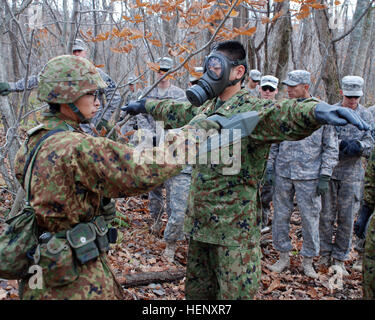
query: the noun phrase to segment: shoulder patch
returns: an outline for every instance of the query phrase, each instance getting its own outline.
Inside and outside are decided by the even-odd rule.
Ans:
[[[44,129],[44,124],[39,124],[39,125],[35,127],[28,130],[27,133],[28,136],[31,136],[42,129]]]

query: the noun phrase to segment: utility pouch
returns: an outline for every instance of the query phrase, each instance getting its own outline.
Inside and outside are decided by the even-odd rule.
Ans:
[[[108,232],[107,222],[105,220],[103,216],[97,216],[92,220],[92,224],[94,225],[96,233],[96,242],[97,246],[101,253],[102,252],[107,252],[109,249],[109,243],[107,234]]]
[[[66,231],[66,237],[74,252],[78,261],[82,264],[84,264],[98,257],[99,255],[99,251],[95,243],[96,235],[95,226],[91,223],[80,223],[70,230]]]
[[[47,286],[52,287],[64,286],[76,280],[79,275],[78,269],[74,259],[72,250],[67,239],[56,237],[58,236],[53,236],[47,243],[39,244],[34,254],[34,263],[42,267],[43,275],[43,281]]]

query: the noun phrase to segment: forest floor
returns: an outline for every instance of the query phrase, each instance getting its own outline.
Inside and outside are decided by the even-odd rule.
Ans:
[[[291,265],[290,269],[280,274],[273,273],[266,267],[275,262],[279,256],[272,246],[272,237],[271,230],[263,234],[261,241],[261,246],[263,255],[262,262],[262,273],[260,290],[256,296],[256,300],[356,300],[362,298],[362,274],[352,268],[358,257],[357,251],[353,250],[350,255],[350,260],[345,263],[349,276],[343,279],[342,283],[336,280],[336,286],[331,286],[335,277],[329,268],[318,266],[318,258],[314,258],[315,268],[319,275],[319,279],[313,279],[304,275],[301,267],[302,257],[297,253],[301,250],[302,244],[301,227],[299,214],[297,210],[292,213],[290,235],[295,250],[291,252]],[[123,283],[126,279],[126,274],[130,274],[154,272],[161,272],[169,270],[182,270],[186,269],[188,244],[186,240],[180,242],[175,256],[175,262],[169,263],[162,255],[165,245],[161,233],[157,235],[152,234],[149,229],[149,222],[148,200],[140,197],[134,197],[127,199],[117,201],[117,208],[126,218],[127,227],[120,227],[118,242],[113,245],[108,255],[108,259],[117,278]],[[185,299],[184,290],[184,278],[171,282],[154,282],[141,286],[124,288],[126,300],[180,300]],[[18,300],[17,281],[0,280],[0,300]],[[4,190],[0,196],[3,211],[10,208],[10,196]],[[168,220],[166,214],[164,214],[162,232]]]

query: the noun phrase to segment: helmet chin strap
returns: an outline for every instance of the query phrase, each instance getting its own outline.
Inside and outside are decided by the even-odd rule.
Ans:
[[[90,119],[86,119],[82,113],[80,111],[77,106],[73,103],[68,103],[68,105],[71,109],[78,117],[80,121],[80,123],[89,123],[90,121]]]

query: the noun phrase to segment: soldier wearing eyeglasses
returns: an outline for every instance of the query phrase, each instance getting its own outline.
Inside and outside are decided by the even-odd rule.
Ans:
[[[270,156],[267,169],[267,174],[275,176],[273,198],[274,212],[272,226],[273,245],[280,254],[279,260],[269,268],[275,272],[280,272],[289,267],[290,263],[289,253],[293,248],[289,235],[290,227],[290,220],[294,204],[293,200],[295,195],[300,212],[303,242],[302,249],[300,253],[303,257],[302,265],[305,275],[314,278],[319,278],[313,266],[313,258],[319,255],[320,244],[319,235],[319,219],[321,208],[321,197],[328,189],[328,182],[338,161],[338,144],[337,133],[334,127],[325,125],[308,137],[299,141],[285,141],[279,144],[272,145]],[[286,85],[289,98],[304,101],[311,97],[309,91],[311,80],[310,72],[303,70],[295,70],[288,73],[287,78],[282,83]]]
[[[322,210],[319,227],[320,231],[320,246],[321,262],[328,265],[332,262],[336,265],[340,266],[345,276],[349,275],[345,267],[345,261],[349,260],[349,254],[351,250],[352,243],[353,227],[355,216],[359,210],[365,171],[363,167],[362,158],[368,159],[373,148],[373,142],[370,132],[360,132],[350,125],[340,127],[335,127],[338,133],[339,145],[339,162],[333,171],[332,178],[330,182],[328,191],[322,198]],[[336,105],[346,108],[352,109],[366,121],[372,124],[372,116],[370,112],[358,102],[363,94],[364,79],[358,76],[346,76],[342,78],[340,94],[342,95],[342,101],[338,102]],[[337,228],[334,241],[331,239],[334,231],[333,227],[335,222],[337,222]]]

